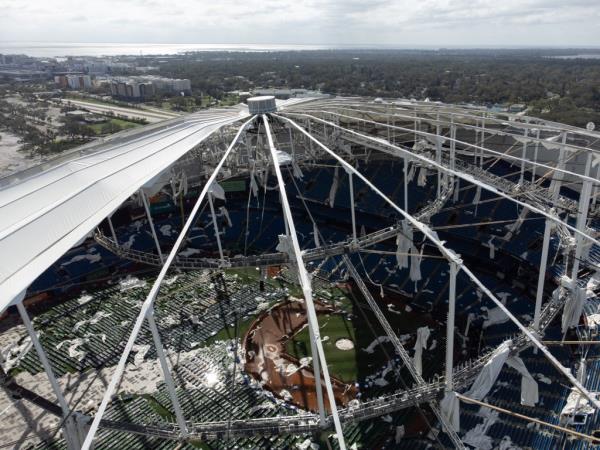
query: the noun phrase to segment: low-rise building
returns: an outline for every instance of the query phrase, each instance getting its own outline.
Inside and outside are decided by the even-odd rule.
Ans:
[[[117,77],[110,79],[110,91],[112,96],[133,100],[139,100],[149,98],[153,96],[157,93],[171,93],[177,95],[187,95],[191,94],[191,83],[189,79],[175,79],[153,76],[138,76],[134,77]]]

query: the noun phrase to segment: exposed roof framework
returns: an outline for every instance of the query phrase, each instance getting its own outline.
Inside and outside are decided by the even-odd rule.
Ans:
[[[144,320],[150,323],[167,387],[177,416],[178,428],[161,429],[160,436],[176,439],[192,439],[199,429],[209,430],[219,424],[189,424],[183,417],[153,318],[153,302],[170,267],[225,267],[230,265],[255,266],[280,261],[296,265],[307,306],[315,359],[319,361],[330,403],[331,416],[325,416],[321,397],[319,415],[307,415],[294,419],[273,418],[256,425],[255,432],[264,432],[265,423],[286,433],[334,426],[340,447],[345,449],[342,422],[376,416],[411,405],[410,396],[419,393],[422,400],[430,403],[456,448],[465,448],[449,421],[448,411],[438,411],[439,393],[463,390],[494,355],[488,353],[469,368],[469,374],[457,372],[447,357],[446,378],[434,385],[415,378],[416,391],[399,393],[351,411],[338,409],[333,399],[327,366],[312,303],[311,284],[305,264],[311,252],[300,250],[280,168],[282,163],[268,121],[284,124],[290,132],[290,144],[302,142],[307,147],[306,161],[324,157],[334,160],[351,177],[357,177],[394,209],[415,230],[423,234],[449,262],[453,279],[462,271],[519,329],[522,335],[510,348],[514,354],[534,344],[565,378],[598,409],[600,403],[566,367],[562,365],[539,339],[539,335],[576,291],[567,289],[565,297],[544,302],[538,285],[536,316],[530,324],[522,324],[512,313],[428,225],[427,217],[441,209],[462,180],[546,218],[546,232],[543,245],[547,254],[548,240],[554,226],[562,239],[565,254],[572,258],[564,273],[576,285],[580,267],[587,265],[583,248],[598,244],[597,231],[590,228],[590,219],[599,215],[598,203],[600,160],[600,135],[523,116],[491,113],[484,110],[447,105],[404,101],[384,103],[358,99],[331,99],[284,105],[278,114],[250,117],[244,108],[195,114],[100,147],[87,154],[22,179],[18,175],[0,191],[0,253],[16,256],[0,261],[1,310],[23,298],[18,295],[55,260],[91,232],[125,200],[214,133],[242,121],[227,149],[210,156],[219,156],[217,165],[207,164],[207,180],[179,236],[164,261],[148,255],[148,261],[162,268],[144,303],[82,448],[89,449],[126,364]],[[290,251],[240,260],[215,260],[179,258],[177,253],[205,198],[211,201],[211,186],[222,174],[222,167],[248,142],[243,136],[251,123],[260,123],[267,138],[255,160],[245,163],[254,169],[276,172]],[[438,197],[430,203],[428,212],[409,210],[409,198],[401,208],[352,165],[354,153],[351,145],[364,147],[366,152],[383,152],[405,161],[404,183],[408,163],[429,167],[438,172]],[[315,259],[364,248],[398,233],[397,228],[359,239],[356,234],[345,241],[321,250]],[[499,159],[516,165],[521,174],[519,183],[492,177],[485,173],[484,162]],[[579,195],[577,203],[564,198],[560,188],[566,184]],[[118,252],[120,243],[98,234],[97,241]],[[247,424],[227,423],[227,431],[254,432]],[[474,159],[468,166],[460,166],[457,155]],[[542,288],[546,261],[542,261],[539,277]],[[122,256],[144,259],[123,250]]]

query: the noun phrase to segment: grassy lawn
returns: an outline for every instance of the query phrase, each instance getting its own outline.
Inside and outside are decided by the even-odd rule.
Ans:
[[[330,314],[328,315],[319,315],[318,320],[322,339],[329,337],[323,343],[325,354],[331,373],[338,378],[346,382],[351,382],[357,379],[357,369],[355,349],[347,350],[340,350],[335,346],[335,342],[339,339],[343,338],[348,339],[356,343],[354,327],[352,323],[339,314]],[[306,327],[292,338],[287,344],[286,350],[289,354],[299,358],[306,356],[310,353],[310,344],[308,327]]]
[[[123,130],[133,128],[141,125],[140,124],[124,120],[123,119],[113,118],[104,123],[100,123],[91,125],[87,125],[92,129],[93,129],[96,134],[101,134],[103,126],[109,123],[115,125],[119,127]]]
[[[100,99],[83,96],[79,96],[71,93],[67,93],[65,100],[69,101],[70,100],[81,101],[89,103],[94,104],[105,106],[122,106],[126,105],[126,102],[119,104],[101,100]]]
[[[170,411],[167,407],[161,404],[153,395],[149,394],[142,394],[141,397],[145,399],[149,406],[164,420],[172,422],[175,421],[175,417],[174,413]]]
[[[239,96],[235,95],[227,95],[220,100],[220,106],[231,106],[236,105],[240,103]]]
[[[254,282],[258,283],[260,276],[260,271],[253,267],[249,267],[247,268],[228,268],[224,269],[224,273],[229,276],[237,275],[240,282],[247,283]],[[267,280],[268,282],[272,280]]]
[[[235,338],[235,334],[236,332],[235,327],[231,327],[228,323],[224,328],[220,330],[217,334],[207,339],[205,345],[211,345],[217,341],[230,340]],[[255,315],[246,320],[238,323],[238,339],[242,340],[246,332],[255,318]]]

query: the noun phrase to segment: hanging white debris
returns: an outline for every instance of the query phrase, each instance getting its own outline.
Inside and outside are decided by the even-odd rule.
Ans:
[[[187,194],[188,188],[188,184],[186,172],[182,171],[178,176],[172,176],[170,180],[170,184],[172,193],[172,198],[174,199],[182,194],[184,195]]]
[[[497,450],[521,450],[521,447],[520,447],[513,443],[509,435],[504,435],[497,448]]]
[[[280,150],[276,150],[275,152],[277,160],[279,166],[284,166],[292,163],[292,157],[286,152]]]
[[[427,348],[427,342],[429,338],[431,331],[428,326],[417,328],[417,336],[414,348],[415,351],[413,359],[413,364],[417,373],[422,376],[422,354],[423,350]]]
[[[231,228],[233,225],[229,214],[227,209],[223,206],[219,207],[220,215],[224,217],[227,223],[227,226]]]
[[[409,276],[412,282],[416,282],[422,279],[421,270],[420,268],[421,264],[424,246],[421,247],[420,253],[415,246],[411,246],[411,264]]]
[[[416,172],[416,169],[415,164],[412,164],[408,163],[410,164],[408,168],[407,181],[410,182],[413,180]],[[405,160],[406,162],[406,159]]]
[[[561,328],[563,335],[570,328],[578,325],[583,311],[584,304],[587,297],[587,288],[574,287],[568,295],[564,306],[562,318],[562,328]]]
[[[253,167],[250,174],[250,187],[252,194],[254,197],[258,197],[258,185],[256,179],[255,172],[255,168]]]
[[[291,239],[291,237],[287,235],[278,235],[279,242],[276,247],[276,250],[279,252],[285,253],[289,255],[293,255],[293,245]]]
[[[500,345],[493,353],[489,361],[484,366],[467,393],[463,394],[467,397],[477,400],[482,400],[488,394],[496,380],[509,355],[512,342],[511,340],[507,340]]]
[[[511,355],[506,359],[506,364],[518,371],[521,375],[521,405],[534,406],[539,402],[538,384],[529,372],[521,358],[517,356]]]
[[[412,227],[408,221],[404,220],[402,223],[402,232],[397,235],[396,242],[397,246],[396,257],[399,269],[408,268],[408,253],[410,249],[413,244],[413,231]]]
[[[334,172],[333,180],[332,183],[329,194],[328,203],[331,208],[333,208],[339,184],[339,166],[336,166]]]
[[[473,199],[472,202],[473,205],[477,205],[480,203],[481,197],[482,188],[478,185],[476,188],[475,194]]]
[[[405,434],[405,429],[404,425],[402,425],[396,427],[395,436],[395,442],[397,445],[401,441]]]
[[[523,136],[513,135],[512,138],[522,144],[526,144],[535,142],[530,138],[525,136]]]
[[[441,150],[441,148],[446,141],[446,140],[443,136],[435,135],[428,136],[430,135],[426,136],[425,137],[426,141],[430,142],[431,144],[435,145],[436,149],[437,150]]]
[[[83,360],[87,354],[87,352],[78,349],[81,345],[85,344],[90,341],[85,338],[74,338],[76,339],[65,340],[60,342],[56,347],[57,350],[60,350],[65,344],[68,345],[68,354],[70,358],[77,359],[79,362]]]
[[[77,262],[85,260],[88,260],[90,264],[96,263],[100,261],[102,259],[100,254],[98,253],[91,253],[89,252],[96,249],[92,248],[87,254],[77,255],[65,262],[60,264],[62,266],[61,267]]]
[[[460,179],[456,177],[455,182],[453,197],[453,202],[458,202],[460,193]]]
[[[267,189],[270,166],[269,167],[269,168],[266,168],[262,171],[261,176],[261,184],[265,189],[266,190]]]
[[[455,392],[451,391],[447,391],[444,396],[444,397],[440,403],[441,412],[443,413],[446,418],[448,422],[457,433],[460,429],[460,402]]]
[[[292,165],[293,173],[294,177],[298,179],[302,179],[303,177],[303,173],[301,169],[295,159],[293,160],[292,161]]]
[[[417,180],[417,186],[422,187],[426,186],[427,180],[428,171],[427,167],[423,166],[422,166],[419,171],[418,177]]]
[[[13,343],[5,347],[0,348],[0,364],[6,372],[10,371],[14,367],[18,366],[20,362],[26,355],[32,347],[33,344],[29,335],[21,340]]]
[[[586,416],[594,414],[595,410],[587,398],[583,396],[579,390],[573,387],[560,414],[560,423],[571,425],[581,423],[581,416]]]
[[[490,326],[504,323],[509,321],[509,318],[503,310],[499,307],[495,307],[490,309],[487,309],[486,314],[487,312],[487,317],[482,326],[484,329]]]
[[[320,247],[319,234],[317,226],[315,222],[313,222],[313,234],[315,245],[316,248]]]
[[[220,185],[215,181],[214,181],[209,188],[208,191],[214,198],[217,198],[225,201],[225,192],[222,186]]]
[[[516,221],[513,223],[506,226],[507,232],[503,239],[509,240],[519,231],[521,226],[522,226],[523,222],[529,213],[529,208],[523,208],[520,213]]]
[[[493,244],[494,237],[492,237],[488,242],[490,253],[489,252],[490,259],[495,259],[495,252],[496,248],[494,242]]]
[[[490,410],[482,407],[478,413],[484,417],[484,421],[476,426],[465,434],[462,439],[463,443],[467,444],[478,450],[493,450],[493,441],[491,437],[487,435],[487,433],[492,425],[497,421],[499,414],[497,411]]]

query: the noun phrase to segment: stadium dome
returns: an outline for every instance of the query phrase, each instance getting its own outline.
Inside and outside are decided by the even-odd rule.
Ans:
[[[277,448],[403,449],[438,448],[591,448],[597,444],[600,373],[597,356],[600,297],[599,187],[600,134],[519,114],[493,112],[481,107],[403,100],[339,98],[277,100],[258,98],[249,106],[211,109],[115,135],[0,180],[0,303],[4,312],[3,397],[0,410],[16,398],[43,422],[45,433],[34,448]],[[29,426],[14,418],[10,430],[0,431],[6,443]],[[17,312],[26,328],[11,326]]]

